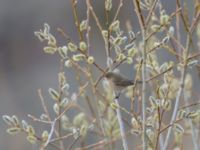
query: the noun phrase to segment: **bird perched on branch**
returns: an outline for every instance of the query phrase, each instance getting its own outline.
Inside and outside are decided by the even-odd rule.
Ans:
[[[118,73],[114,72],[109,72],[105,74],[106,79],[108,80],[111,87],[115,92],[116,96],[116,98],[119,98],[120,94],[122,90],[129,86],[134,85],[134,81],[132,80],[130,80]],[[137,81],[137,83],[142,83],[142,81]]]

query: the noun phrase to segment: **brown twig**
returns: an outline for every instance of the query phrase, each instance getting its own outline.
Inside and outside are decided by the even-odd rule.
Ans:
[[[194,106],[199,105],[200,105],[200,102],[198,102],[196,103],[190,104],[185,106],[181,106],[179,109],[179,110],[183,109]]]
[[[41,90],[42,89],[38,89],[38,94],[40,98],[42,105],[43,108],[46,116],[47,116],[48,120],[51,121],[50,115],[46,106],[44,100]]]
[[[148,24],[152,16],[152,14],[155,9],[158,2],[158,0],[155,0],[152,6],[151,7],[147,17],[146,16],[145,24],[149,25]]]
[[[169,68],[154,76],[146,80],[146,82],[148,82],[164,74],[169,71],[174,67],[172,66],[169,67]]]
[[[121,9],[123,5],[123,0],[120,0],[117,10],[113,19],[112,22],[114,22],[117,18]]]
[[[77,7],[77,0],[71,0],[71,3],[73,11],[74,18],[76,27],[78,31],[80,41],[83,41],[83,35],[81,30],[80,29],[80,23],[78,18]]]
[[[133,0],[133,3],[135,7],[135,11],[138,19],[139,21],[141,31],[142,35],[142,41],[143,45],[142,54],[142,58],[143,62],[142,67],[142,98],[142,127],[143,131],[142,136],[143,149],[146,150],[147,148],[147,141],[148,136],[146,134],[146,109],[147,105],[146,96],[146,75],[147,77],[146,70],[147,72],[146,63],[147,49],[146,45],[147,41],[146,36],[146,26],[144,18],[142,14],[142,12],[140,6],[140,1],[138,0]]]
[[[91,12],[92,15],[101,33],[102,29],[102,28],[99,21],[98,17],[97,17],[95,12],[94,11],[92,6],[90,0],[86,0],[86,2],[87,6]]]

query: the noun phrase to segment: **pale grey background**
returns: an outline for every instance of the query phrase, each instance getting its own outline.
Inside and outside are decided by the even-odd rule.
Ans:
[[[75,41],[79,38],[74,24],[70,0],[0,0],[0,116],[6,114],[11,115],[15,114],[21,119],[28,119],[26,114],[33,114],[37,116],[42,112],[41,104],[37,95],[37,89],[41,87],[46,99],[50,99],[47,94],[48,87],[57,87],[57,74],[59,70],[59,57],[44,54],[42,50],[44,44],[39,41],[34,35],[34,31],[41,29],[46,21],[51,27],[51,31],[59,41],[59,45],[65,45],[65,40],[56,30],[57,27],[62,27],[71,37]],[[15,136],[11,136],[6,133],[6,125],[0,118],[0,149],[9,150],[24,150],[31,149],[31,145],[24,139],[24,135],[22,134]],[[97,62],[103,67],[105,67],[105,58],[104,45],[102,45],[102,38],[95,34],[99,32],[92,30],[92,36],[91,43],[93,53],[97,56]],[[137,25],[132,3],[132,0],[124,0],[124,6],[119,16],[122,23],[126,21],[124,20],[130,19],[133,25],[135,31],[137,31]],[[95,4],[95,9],[104,27],[105,27],[105,17],[103,7],[104,3],[99,0],[92,0]],[[78,5],[79,15],[80,18],[86,18],[85,8],[86,8],[84,0],[78,0],[80,5]],[[163,0],[164,7],[166,8],[169,13],[175,9],[174,0]],[[125,73],[128,77],[130,68],[121,68],[123,72],[126,69]],[[113,1],[118,3],[118,0],[113,0]],[[124,28],[123,23],[121,28]],[[113,12],[117,11],[115,8]]]

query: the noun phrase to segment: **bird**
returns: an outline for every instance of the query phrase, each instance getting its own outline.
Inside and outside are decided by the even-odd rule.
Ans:
[[[116,98],[119,98],[121,91],[124,91],[122,90],[126,88],[126,87],[134,85],[134,81],[129,79],[128,79],[119,73],[115,72],[110,72],[112,71],[108,72],[105,75],[105,76],[108,81],[110,86],[114,91],[116,95]],[[142,81],[137,81],[137,83],[142,83]]]

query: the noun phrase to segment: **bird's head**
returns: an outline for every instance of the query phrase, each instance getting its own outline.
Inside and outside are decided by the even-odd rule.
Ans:
[[[113,72],[107,72],[105,75],[106,78],[109,79],[113,78],[114,74]]]

